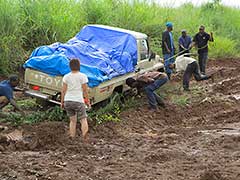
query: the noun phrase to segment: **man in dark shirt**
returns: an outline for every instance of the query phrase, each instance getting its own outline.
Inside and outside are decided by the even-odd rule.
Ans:
[[[190,51],[192,41],[190,36],[187,35],[187,31],[186,30],[182,30],[182,35],[183,36],[179,37],[178,43],[179,41],[179,55],[186,54],[184,53],[189,53],[189,49]],[[188,57],[189,57],[189,55],[185,55]]]
[[[193,40],[193,45],[195,45],[198,49],[198,54],[199,64],[200,70],[202,74],[205,74],[206,64],[206,62],[208,58],[208,41],[214,42],[213,37],[213,36],[212,32],[209,34],[205,32],[205,28],[202,24],[199,28],[199,31],[195,36]]]
[[[13,97],[13,91],[15,87],[19,84],[19,81],[18,76],[14,75],[11,75],[8,80],[1,81],[0,84],[0,110],[5,107],[8,103],[11,103],[14,107],[14,108],[22,113],[23,116],[24,114],[24,112],[20,109],[16,103],[16,102]]]
[[[165,105],[161,98],[157,95],[154,91],[163,85],[168,81],[168,79],[167,74],[156,71],[152,71],[154,72],[148,72],[144,74],[139,76],[135,79],[131,78],[129,78],[126,80],[126,84],[132,88],[137,88],[138,92],[144,90],[147,96],[149,104],[149,109],[154,111],[157,110],[157,105],[163,106],[164,107]]]
[[[171,22],[167,22],[166,25],[166,31],[163,32],[162,37],[162,51],[164,59],[164,62],[165,70],[167,74],[169,79],[170,79],[172,71],[172,69],[168,67],[170,67],[170,65],[174,63],[174,54],[175,48],[174,44],[172,31],[173,29],[173,24]]]

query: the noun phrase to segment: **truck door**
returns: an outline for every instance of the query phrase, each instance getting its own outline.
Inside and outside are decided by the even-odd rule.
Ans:
[[[149,45],[147,39],[139,39],[138,42],[138,63],[136,68],[136,72],[142,72],[140,71],[144,72],[147,71],[153,66],[153,62],[151,61],[149,61]]]

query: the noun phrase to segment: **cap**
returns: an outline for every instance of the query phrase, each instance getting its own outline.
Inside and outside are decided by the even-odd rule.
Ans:
[[[171,22],[167,22],[166,25],[166,27],[173,27],[173,23]]]
[[[182,29],[181,31],[182,33],[185,32],[186,33],[187,32],[186,29]]]

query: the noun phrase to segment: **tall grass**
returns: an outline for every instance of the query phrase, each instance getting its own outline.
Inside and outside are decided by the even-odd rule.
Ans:
[[[174,24],[174,37],[176,42],[180,34],[181,29],[186,29],[191,36],[194,36],[197,31],[200,24],[204,24],[208,32],[213,31],[216,41],[210,45],[211,51],[210,56],[219,57],[239,56],[240,46],[239,47],[240,39],[240,10],[219,5],[219,3],[208,3],[200,7],[195,7],[191,4],[185,4],[178,8],[173,8],[161,7],[152,1],[134,0],[41,0],[0,0],[0,73],[7,73],[13,71],[26,60],[31,51],[38,46],[52,43],[56,41],[65,42],[79,31],[84,25],[94,23],[120,27],[142,32],[146,33],[150,36],[151,44],[154,50],[161,54],[160,44],[161,34],[165,27],[164,25],[166,21],[172,21]]]

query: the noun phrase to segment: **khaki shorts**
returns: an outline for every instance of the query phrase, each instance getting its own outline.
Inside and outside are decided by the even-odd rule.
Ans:
[[[78,102],[70,101],[65,101],[64,104],[65,109],[68,115],[69,116],[71,117],[77,115],[79,119],[82,119],[87,118],[86,110],[85,105],[86,104]]]

